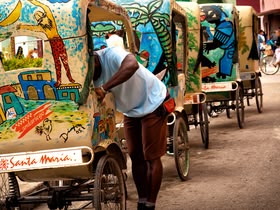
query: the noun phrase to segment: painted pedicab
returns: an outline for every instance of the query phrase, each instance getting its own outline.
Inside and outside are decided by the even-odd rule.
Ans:
[[[174,156],[177,171],[181,180],[186,180],[189,172],[189,157],[190,159],[189,143],[187,133],[188,128],[187,123],[187,117],[182,111],[184,108],[185,79],[185,74],[187,74],[187,18],[186,13],[174,0],[152,0],[146,1],[136,0],[124,0],[126,1],[113,0],[118,4],[124,7],[128,11],[134,32],[137,52],[136,54],[138,61],[161,79],[167,85],[170,95],[176,100],[176,110],[168,117],[168,127],[167,154]],[[181,36],[180,42],[180,51],[175,48],[179,43],[176,43],[178,36]],[[180,63],[176,62],[180,59]]]
[[[240,77],[240,73],[238,63],[238,50],[237,46],[238,42],[238,12],[233,4],[225,3],[219,4],[200,4],[201,14],[201,21],[203,46],[203,50],[200,56],[202,71],[202,89],[207,95],[206,101],[210,116],[218,115],[225,110],[228,118],[231,118],[231,110],[235,110],[239,128],[243,128],[244,124],[244,115],[243,86]]]
[[[126,168],[126,158],[116,133],[115,120],[115,107],[112,93],[106,96],[104,105],[99,103],[93,89],[92,77],[94,69],[93,59],[92,22],[110,20],[122,21],[127,33],[129,49],[133,52],[134,47],[131,27],[128,15],[123,8],[111,2],[105,0],[97,1],[80,0],[66,1],[50,1],[28,0],[8,1],[0,0],[0,7],[1,11],[0,24],[1,46],[6,56],[0,64],[0,165],[0,209],[20,209],[29,204],[42,203],[47,204],[49,209],[66,209],[76,201],[82,201],[91,203],[95,209],[126,209],[126,188],[124,176]],[[38,182],[42,184],[39,190],[26,194],[21,194],[19,180],[28,183]],[[27,50],[37,47],[39,58],[26,58]],[[23,54],[14,56],[16,48],[22,49]]]
[[[188,117],[188,126],[194,125],[195,127],[199,126],[203,145],[206,150],[209,146],[209,127],[208,112],[206,104],[206,94],[202,90],[202,72],[200,67],[200,63],[198,57],[201,43],[200,36],[201,32],[200,21],[200,8],[198,4],[194,2],[183,2],[177,1],[178,4],[185,10],[188,17],[188,70],[185,76],[186,80],[185,82],[186,86],[186,90],[184,96],[184,112]],[[180,47],[180,42],[178,41],[177,49],[181,48]],[[179,39],[181,38],[179,35]]]
[[[262,85],[260,77],[261,77],[261,73],[259,69],[259,59],[257,47],[257,35],[259,31],[259,19],[254,9],[250,6],[236,6],[239,13],[239,40],[238,44],[239,54],[239,58],[240,78],[243,86],[244,96],[247,102],[248,107],[250,104],[250,99],[255,98],[255,102],[257,107],[257,112],[261,113],[263,109],[263,96]]]

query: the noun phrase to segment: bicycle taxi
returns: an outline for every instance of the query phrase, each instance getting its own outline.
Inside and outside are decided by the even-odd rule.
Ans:
[[[231,118],[230,110],[235,110],[236,112],[239,129],[244,127],[244,112],[243,89],[240,79],[240,74],[238,64],[238,51],[237,47],[238,39],[238,12],[233,4],[227,3],[221,3],[219,4],[200,4],[201,14],[201,26],[203,31],[202,35],[203,45],[203,53],[200,54],[202,73],[202,89],[206,94],[206,102],[209,108],[209,115],[211,116],[218,115],[225,110],[228,118]]]
[[[127,34],[127,43],[134,54],[133,36],[129,19],[126,11],[121,7],[111,2],[104,0],[97,1],[79,0],[50,2],[52,1],[28,0],[8,1],[0,0],[0,7],[1,12],[0,23],[1,47],[8,55],[0,65],[0,162],[0,209],[23,209],[27,204],[46,203],[49,209],[66,209],[75,201],[89,201],[95,209],[126,209],[126,191],[124,175],[126,168],[126,159],[117,136],[115,124],[115,106],[112,94],[106,95],[105,104],[100,105],[93,90],[92,77],[94,68],[93,61],[92,23],[96,21],[118,21],[122,22]],[[18,179],[25,182],[42,182],[43,184],[39,190],[26,195],[22,195]],[[38,48],[38,58],[14,58],[15,48],[21,46],[25,51],[35,46]]]
[[[151,1],[131,0],[119,1],[115,0],[115,2],[123,7],[128,11],[135,36],[135,40],[137,52],[136,54],[138,61],[161,79],[167,85],[170,95],[176,100],[176,111],[169,116],[168,125],[168,134],[167,153],[174,156],[177,171],[181,180],[186,180],[189,172],[189,143],[187,133],[187,118],[182,111],[184,110],[185,78],[185,74],[187,74],[187,56],[188,52],[187,47],[187,19],[186,12],[174,0],[149,0]],[[176,46],[180,46],[179,50]]]
[[[200,23],[200,8],[198,3],[194,2],[184,2],[176,1],[185,11],[188,18],[188,70],[185,75],[186,85],[186,90],[184,96],[184,112],[188,117],[188,126],[193,125],[196,127],[199,125],[203,145],[206,150],[209,146],[209,126],[208,113],[206,103],[206,94],[202,90],[202,74],[200,62],[198,58],[199,54],[200,47],[202,43],[200,39],[201,30]],[[178,40],[178,45],[181,43]],[[177,49],[180,47],[177,45]],[[180,36],[178,39],[180,40]]]
[[[246,98],[248,107],[250,104],[250,99],[255,98],[258,113],[261,113],[263,109],[263,96],[262,85],[260,77],[261,77],[261,73],[259,69],[259,59],[257,47],[257,36],[259,29],[259,19],[254,9],[250,6],[235,6],[239,12],[239,43],[238,41],[239,58],[240,78],[243,86],[244,96]]]

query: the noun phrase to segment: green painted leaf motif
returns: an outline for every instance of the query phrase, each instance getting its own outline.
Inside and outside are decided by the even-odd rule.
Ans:
[[[157,0],[155,1],[151,1],[153,2],[149,3],[147,7],[150,12],[151,13],[152,13],[159,9],[163,2],[162,0]]]
[[[195,50],[193,51],[198,51],[198,47],[199,48],[197,40],[194,34],[193,33],[189,33],[188,42],[190,50],[191,51]]]
[[[144,7],[137,3],[133,3],[128,5],[124,4],[123,5],[129,13],[130,19],[133,27],[137,27],[138,25],[142,24],[146,25],[149,21],[148,16],[148,11],[146,7]]]
[[[115,26],[114,26],[111,24],[105,24],[105,25],[101,23],[94,26],[91,26],[91,30],[93,34],[94,35],[99,37],[103,36],[103,35],[113,31],[116,30]]]
[[[187,14],[188,22],[188,26],[191,28],[195,27],[194,26],[195,23],[197,26],[198,22],[195,16],[191,14],[193,13],[192,12],[189,8],[188,11],[186,14]]]
[[[142,6],[138,3],[133,3],[131,4],[122,4],[122,7],[123,5],[126,9],[127,10],[132,13],[132,14],[137,12],[138,13],[143,14],[141,13],[146,14],[148,14],[148,10],[147,7],[143,6]]]
[[[170,27],[170,16],[168,14],[164,13],[165,14],[159,13],[154,13],[152,17],[154,20],[160,22],[157,24],[163,24],[169,27]]]

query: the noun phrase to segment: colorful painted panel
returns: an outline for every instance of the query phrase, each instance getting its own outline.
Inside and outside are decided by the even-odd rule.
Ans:
[[[239,74],[236,63],[238,62],[237,49],[237,38],[236,34],[238,29],[238,16],[237,12],[235,8],[232,4],[200,4],[201,12],[201,25],[203,32],[203,54],[201,58],[202,76],[203,82],[212,82],[233,81],[238,80]]]
[[[252,72],[259,71],[259,67],[258,65],[259,63],[257,45],[257,36],[259,29],[259,20],[254,9],[250,6],[238,6],[236,7],[239,13],[239,40],[238,44],[239,56],[239,62],[240,72]]]
[[[201,92],[201,82],[202,82],[200,65],[198,57],[199,56],[200,44],[200,8],[198,4],[193,2],[176,2],[184,9],[185,9],[187,17],[188,17],[188,47],[189,51],[188,56],[188,70],[186,76],[186,92],[188,93],[197,92]]]
[[[177,63],[175,51],[176,33],[172,20],[172,9],[175,3],[175,2],[168,0],[151,0],[153,1],[129,0],[124,1],[116,0],[113,1],[126,8],[129,14],[134,31],[135,31],[136,37],[135,36],[138,52],[138,61],[146,66],[149,70],[155,74],[157,74],[168,68],[162,80],[164,82],[169,85],[173,86],[177,86]]]
[[[91,147],[101,140],[110,138],[115,140],[115,108],[112,95],[108,95],[104,106],[97,103],[95,94],[91,90],[91,76],[93,69],[92,62],[88,62],[90,58],[88,52],[89,47],[87,36],[87,12],[88,0],[8,0],[0,0],[0,42],[9,38],[7,50],[10,49],[11,60],[22,59],[23,56],[13,56],[16,37],[24,36],[31,37],[42,44],[42,54],[38,56],[43,62],[41,67],[23,67],[10,70],[4,69],[4,64],[8,62],[8,59],[0,63],[0,153],[11,153],[78,146],[82,145]],[[102,1],[98,2],[103,5]]]

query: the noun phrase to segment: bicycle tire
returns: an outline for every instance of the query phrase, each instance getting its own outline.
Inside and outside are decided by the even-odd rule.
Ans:
[[[241,86],[238,86],[237,90],[236,91],[236,110],[238,125],[241,130],[243,128],[245,123],[244,122],[245,117],[244,108],[245,107],[244,104],[243,90]]]
[[[278,64],[276,67],[274,66],[273,65],[274,56],[270,55],[272,56],[265,56],[265,57],[261,59],[260,64],[260,69],[264,74],[269,75],[273,75],[277,73],[279,71],[280,67]]]
[[[190,145],[188,139],[187,129],[187,125],[183,118],[181,116],[177,116],[177,118],[175,122],[173,133],[173,140],[174,156],[176,168],[181,181],[186,181],[188,177],[190,164]]]
[[[259,76],[258,75],[255,81],[255,97],[256,101],[257,109],[259,113],[262,113],[263,107],[263,97],[262,84]]]
[[[202,141],[205,149],[208,149],[209,145],[209,124],[208,117],[207,108],[205,103],[201,104],[199,104],[199,120],[201,135]]]
[[[112,156],[106,154],[106,155],[102,156],[98,162],[95,175],[94,189],[93,198],[93,206],[96,210],[115,209],[125,210],[126,208],[125,181],[119,164],[116,159]]]

